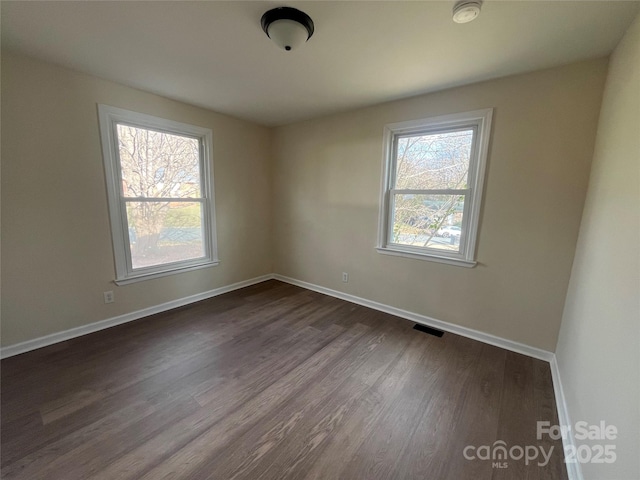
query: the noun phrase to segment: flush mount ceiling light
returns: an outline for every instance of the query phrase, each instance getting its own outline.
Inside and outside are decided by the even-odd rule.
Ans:
[[[467,23],[472,21],[479,16],[481,10],[482,2],[478,0],[460,0],[454,5],[453,10],[453,21],[457,23]]]
[[[262,16],[261,21],[262,28],[269,38],[277,45],[281,48],[287,51],[293,50],[306,42],[314,34],[314,24],[312,20],[306,13],[291,7],[280,7],[268,11]]]

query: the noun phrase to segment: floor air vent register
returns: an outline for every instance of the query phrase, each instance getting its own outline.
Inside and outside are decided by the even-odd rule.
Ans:
[[[437,337],[441,337],[443,336],[444,332],[424,325],[416,324],[415,324],[413,328],[418,331],[432,335]]]

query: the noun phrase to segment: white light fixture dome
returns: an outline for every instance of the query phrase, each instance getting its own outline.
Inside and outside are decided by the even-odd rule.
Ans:
[[[453,10],[453,21],[457,23],[467,23],[472,21],[479,16],[481,10],[482,2],[479,0],[460,0],[454,5]]]
[[[268,11],[262,16],[261,21],[262,28],[269,38],[277,45],[281,48],[287,51],[293,50],[306,42],[314,34],[314,25],[312,20],[308,15],[301,11],[290,7],[280,7]]]

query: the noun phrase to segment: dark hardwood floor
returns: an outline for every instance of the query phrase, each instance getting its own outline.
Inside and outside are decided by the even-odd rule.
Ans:
[[[558,423],[549,366],[544,362],[448,333],[441,338],[414,330],[412,322],[273,280],[202,302],[21,355],[2,361],[1,475],[7,479],[217,479],[322,479],[367,480],[390,479],[566,479],[561,443],[536,439],[536,420]],[[491,447],[501,439],[507,447],[532,445],[553,452],[547,466],[507,458],[507,468],[492,467],[492,460],[464,459],[465,446]]]

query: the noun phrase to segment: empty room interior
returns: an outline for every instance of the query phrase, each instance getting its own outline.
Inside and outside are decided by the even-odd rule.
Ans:
[[[1,479],[393,480],[497,480],[501,479],[640,480],[640,1],[298,1],[282,3],[270,1],[1,1]]]

